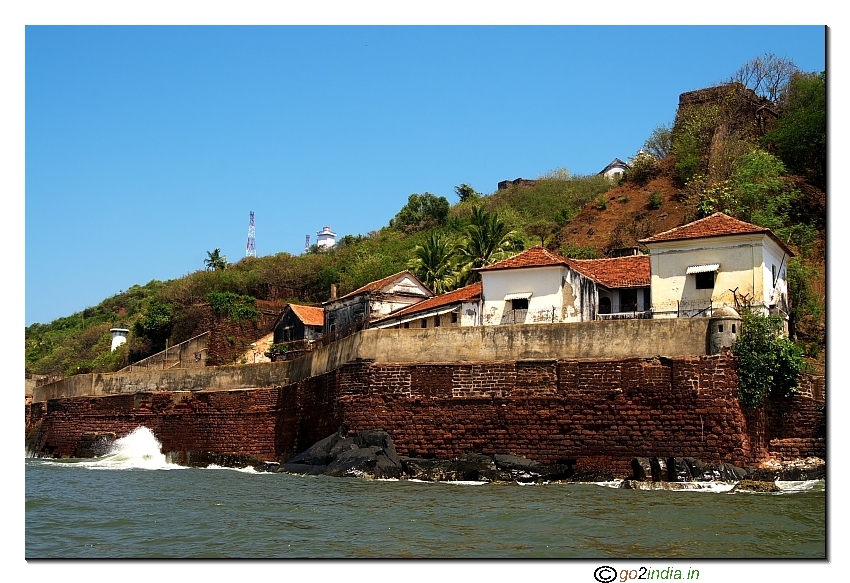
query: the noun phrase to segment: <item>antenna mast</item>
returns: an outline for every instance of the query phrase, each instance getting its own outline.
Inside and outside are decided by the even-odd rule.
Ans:
[[[246,248],[246,257],[256,257],[255,240],[255,231],[254,212],[250,211],[249,227],[248,232],[248,236]]]

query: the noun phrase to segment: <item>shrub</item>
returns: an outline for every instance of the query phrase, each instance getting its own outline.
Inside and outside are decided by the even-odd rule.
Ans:
[[[596,199],[595,208],[598,210],[603,210],[607,209],[608,201],[607,197],[602,196]]]
[[[633,183],[640,185],[644,185],[661,173],[661,169],[656,158],[650,153],[643,151],[639,151],[629,162],[629,167],[624,174],[624,180]]]
[[[621,204],[624,204],[630,201],[630,198],[627,196],[622,196],[618,198],[618,202]]]
[[[573,244],[569,244],[560,249],[560,254],[565,257],[573,259],[595,259],[599,258],[599,253],[593,246],[582,246]]]
[[[650,194],[649,203],[649,208],[653,210],[657,210],[662,206],[663,202],[663,194],[656,190],[652,190]]]
[[[225,316],[232,321],[257,321],[259,317],[259,311],[256,305],[256,299],[251,296],[242,295],[230,292],[213,292],[207,295],[207,301],[216,315]]]
[[[742,331],[731,351],[738,357],[739,400],[746,409],[754,409],[760,407],[768,394],[787,397],[795,393],[799,374],[803,366],[802,348],[783,335],[783,322],[780,318],[772,316],[762,316],[744,312],[742,316]]]

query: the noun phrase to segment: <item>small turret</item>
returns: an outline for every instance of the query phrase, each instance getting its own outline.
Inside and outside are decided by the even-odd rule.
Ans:
[[[714,311],[710,318],[709,327],[709,354],[720,354],[723,348],[731,348],[737,339],[741,331],[741,318],[737,311],[727,305]]]

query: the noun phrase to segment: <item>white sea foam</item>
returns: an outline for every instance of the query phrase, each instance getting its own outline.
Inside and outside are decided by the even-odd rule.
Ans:
[[[168,463],[165,456],[161,451],[161,444],[150,429],[140,426],[128,435],[115,441],[105,455],[94,459],[77,462],[73,465],[94,469],[184,469],[180,465]]]
[[[205,469],[220,470],[225,470],[234,471],[251,474],[271,473],[273,472],[262,472],[255,469],[254,467],[250,466],[240,467],[242,468],[222,466],[215,464],[209,464]]]

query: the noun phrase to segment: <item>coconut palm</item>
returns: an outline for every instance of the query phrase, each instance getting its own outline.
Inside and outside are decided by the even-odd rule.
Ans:
[[[455,288],[457,282],[455,256],[456,244],[446,235],[432,230],[427,236],[424,243],[415,247],[413,251],[413,257],[408,263],[408,268],[428,287],[436,294],[442,294]]]
[[[227,266],[227,260],[226,256],[222,256],[218,247],[212,252],[207,251],[208,258],[203,261],[207,270],[224,270]]]
[[[511,230],[496,213],[488,213],[479,206],[474,209],[464,242],[458,248],[458,253],[460,269],[459,278],[461,284],[467,284],[477,281],[481,278],[474,269],[486,266],[508,257],[518,251],[523,250],[523,244],[516,231]]]

